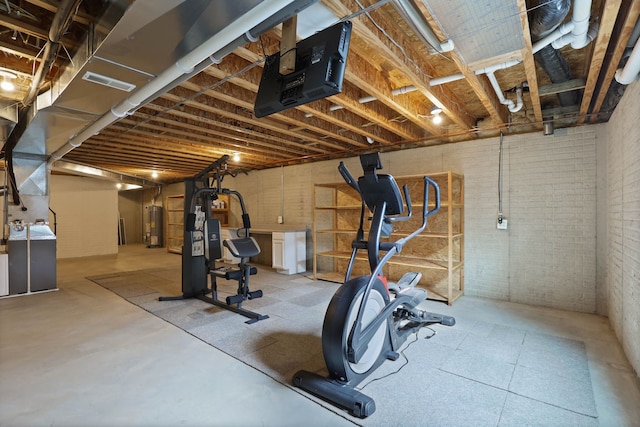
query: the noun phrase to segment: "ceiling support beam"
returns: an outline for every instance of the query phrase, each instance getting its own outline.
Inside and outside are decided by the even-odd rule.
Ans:
[[[602,84],[592,110],[593,113],[599,113],[601,109],[612,81],[613,81],[615,73],[619,65],[634,27],[640,16],[640,0],[632,0],[625,18],[621,26],[618,38],[605,72],[602,78]]]
[[[354,37],[358,37],[377,50],[398,68],[413,85],[431,102],[442,109],[444,113],[456,124],[466,131],[476,126],[476,119],[464,109],[463,105],[451,91],[443,87],[439,87],[439,92],[438,96],[430,89],[429,80],[438,75],[431,65],[423,59],[423,55],[414,50],[408,43],[403,45],[404,52],[387,37],[389,36],[398,43],[402,42],[403,37],[396,28],[398,23],[383,26],[386,34],[376,27],[365,14],[353,21]],[[323,1],[323,4],[337,16],[347,16],[361,9],[354,0],[344,0],[339,2],[328,3]]]
[[[543,117],[538,86],[536,68],[535,62],[532,50],[532,42],[525,0],[517,0],[525,44],[525,47],[522,51],[522,58],[528,83],[530,96],[536,122],[539,129],[542,128]]]

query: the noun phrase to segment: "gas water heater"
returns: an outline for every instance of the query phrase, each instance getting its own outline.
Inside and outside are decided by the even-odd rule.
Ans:
[[[161,206],[152,205],[146,207],[145,234],[145,238],[148,248],[163,247],[163,227],[162,218],[163,210]]]

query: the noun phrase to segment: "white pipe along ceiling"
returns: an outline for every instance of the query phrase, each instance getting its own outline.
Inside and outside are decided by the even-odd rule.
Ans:
[[[615,78],[617,82],[623,85],[627,85],[633,82],[637,78],[640,71],[640,37],[636,42],[631,54],[628,59],[626,64],[624,68],[616,71]]]
[[[261,23],[264,19],[279,11],[294,1],[292,0],[271,0],[262,2],[189,53],[159,75],[154,79],[121,102],[114,106],[97,120],[70,139],[67,143],[51,154],[49,165],[60,159],[75,148],[79,147],[83,142],[117,120],[130,113],[144,101],[148,99],[177,78],[192,71],[197,65]]]
[[[81,2],[61,43],[55,66],[45,75],[25,120],[8,116],[5,122],[7,144],[19,139],[11,152],[25,171],[36,157],[53,171],[65,163],[96,165],[134,177],[150,175],[148,186],[178,180],[195,169],[212,144],[214,153],[247,152],[238,163],[250,170],[329,158],[379,146],[403,149],[412,144],[438,144],[494,135],[501,129],[516,132],[539,130],[548,118],[560,127],[607,121],[624,91],[622,86],[637,77],[636,37],[628,36],[638,17],[635,2],[608,0],[544,0],[472,2],[465,0],[233,0],[100,0],[111,8],[108,14]],[[300,14],[295,32],[300,41],[333,23],[346,20],[353,22],[353,40],[344,93],[315,104],[296,107],[265,120],[255,115],[254,104],[265,59],[281,51],[282,32],[276,23],[263,32],[258,31],[304,2],[317,3]],[[44,18],[39,33],[40,47],[47,43],[53,10],[45,10],[40,1],[26,1],[24,9]],[[16,92],[3,95],[18,113],[31,80],[24,78]],[[18,9],[14,0],[0,0],[0,21],[13,22],[8,15]],[[432,123],[433,106],[442,108],[444,123]],[[33,75],[32,69],[16,61],[15,67],[27,77]],[[28,22],[21,29],[16,22],[17,34],[27,34]],[[10,44],[11,32],[4,32],[2,41]],[[56,4],[76,4],[77,0],[59,0]],[[287,7],[271,16],[266,15],[283,5]],[[32,57],[41,58],[34,45]],[[164,173],[154,177],[147,169]],[[18,37],[15,46],[27,43]],[[21,195],[31,194],[20,187]]]
[[[534,43],[532,51],[536,53],[551,44],[556,50],[571,43],[572,48],[579,49],[584,47],[594,40],[597,34],[598,28],[596,22],[589,28],[591,0],[575,0],[573,8],[573,12],[571,21],[563,24],[542,39]],[[506,69],[521,63],[522,59],[517,59],[474,70],[475,75],[486,74],[501,104],[506,105],[510,112],[517,112],[523,107],[522,86],[516,87],[516,102],[505,98],[504,94],[494,74],[497,70]],[[463,79],[466,77],[461,73],[432,79],[429,83],[431,87]],[[417,90],[416,86],[406,86],[392,90],[392,94],[396,96]],[[396,1],[401,6],[405,6],[403,1]],[[630,78],[625,74],[626,81]],[[428,43],[433,45],[433,41]]]

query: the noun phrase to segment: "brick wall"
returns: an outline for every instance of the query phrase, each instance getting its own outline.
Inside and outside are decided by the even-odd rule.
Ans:
[[[607,207],[608,256],[606,282],[608,291],[608,312],[611,324],[622,345],[629,360],[636,372],[640,372],[640,183],[640,133],[638,129],[638,119],[640,115],[640,82],[637,81],[628,87],[609,122],[607,128]]]
[[[397,176],[451,170],[465,175],[465,286],[466,294],[591,313],[596,311],[596,154],[597,139],[605,125],[556,130],[553,136],[543,136],[541,132],[523,135],[509,135],[504,138],[503,212],[509,221],[509,231],[497,230],[499,138],[493,138],[382,154],[383,171]],[[284,204],[285,208],[285,223],[312,226],[312,194],[314,182],[338,182],[342,180],[337,170],[339,159],[310,165],[293,166],[275,170],[253,172],[248,176],[240,176],[233,181],[233,186],[244,194],[253,223],[274,224],[281,210],[282,194],[281,179],[285,180]],[[354,175],[362,173],[356,157],[344,160]]]

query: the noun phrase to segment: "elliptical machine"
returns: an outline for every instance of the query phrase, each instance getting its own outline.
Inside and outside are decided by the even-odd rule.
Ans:
[[[415,287],[421,277],[420,273],[406,273],[398,283],[388,283],[382,272],[384,265],[396,254],[400,253],[406,243],[425,229],[428,217],[438,212],[440,208],[440,189],[436,182],[425,176],[423,200],[422,225],[412,233],[395,241],[381,242],[381,237],[390,237],[395,222],[409,220],[413,213],[408,187],[403,186],[404,202],[398,186],[393,176],[375,173],[382,168],[378,153],[359,156],[365,174],[356,182],[342,161],[338,169],[346,182],[360,194],[362,201],[360,223],[356,238],[352,243],[352,252],[345,276],[344,284],[336,291],[329,304],[324,320],[322,332],[322,342],[323,354],[329,374],[328,379],[307,371],[298,371],[293,377],[293,384],[361,418],[371,415],[375,410],[375,401],[354,388],[373,372],[386,360],[396,360],[399,356],[398,350],[410,335],[427,325],[439,323],[448,326],[454,326],[455,318],[427,312],[416,307],[427,298],[427,290]],[[351,273],[359,250],[367,251],[371,274],[351,279]],[[371,223],[368,239],[364,240],[365,205],[372,213]],[[430,186],[435,192],[435,205],[432,209],[428,208]]]

